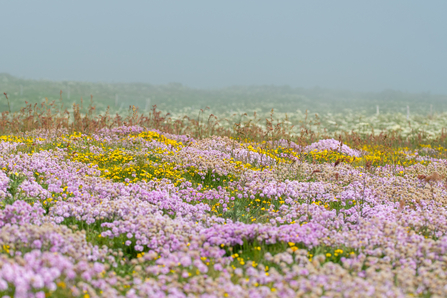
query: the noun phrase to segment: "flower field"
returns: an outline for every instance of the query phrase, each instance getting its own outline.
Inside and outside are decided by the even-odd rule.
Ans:
[[[447,297],[447,150],[441,141],[395,142],[382,135],[374,140],[317,138],[306,143],[286,139],[256,140],[240,136],[217,136],[195,137],[164,132],[135,125],[124,125],[83,133],[66,129],[34,130],[0,136],[0,294],[5,297],[344,297]]]

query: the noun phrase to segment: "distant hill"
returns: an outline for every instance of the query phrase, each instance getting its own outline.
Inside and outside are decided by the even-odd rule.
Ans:
[[[279,112],[292,113],[299,109],[303,111],[308,110],[312,113],[338,113],[348,110],[370,114],[376,113],[376,106],[379,105],[381,113],[406,113],[406,105],[414,113],[429,114],[431,105],[433,111],[440,112],[447,111],[447,95],[439,95],[427,93],[409,93],[392,90],[385,90],[381,92],[355,92],[343,90],[333,90],[321,88],[294,88],[287,86],[275,86],[271,85],[255,86],[235,86],[219,89],[198,89],[190,88],[178,83],[174,83],[163,85],[155,85],[143,83],[102,83],[21,79],[2,72],[0,76],[0,92],[7,92],[13,110],[17,110],[25,105],[25,101],[32,103],[41,103],[46,97],[50,101],[54,100],[59,101],[61,89],[64,107],[71,107],[74,102],[79,103],[82,96],[84,102],[84,106],[88,106],[91,94],[98,111],[104,111],[108,105],[113,112],[124,111],[130,105],[138,106],[141,111],[155,104],[160,109],[167,112],[181,112],[196,111],[207,106],[211,108],[211,112],[216,113],[236,111],[249,112],[256,110],[260,112],[266,112],[272,109]],[[0,100],[0,112],[8,109],[6,100],[3,95]]]

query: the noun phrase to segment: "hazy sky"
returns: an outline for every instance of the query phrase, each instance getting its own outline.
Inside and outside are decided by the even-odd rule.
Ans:
[[[177,82],[193,87],[209,88],[233,85],[271,84],[298,87],[319,87],[367,91],[380,91],[388,88],[412,92],[447,93],[447,1],[413,1],[409,0],[375,1],[308,1],[209,1],[161,1],[43,1],[0,1],[0,71],[27,78],[40,79],[122,82],[146,82],[155,84]]]

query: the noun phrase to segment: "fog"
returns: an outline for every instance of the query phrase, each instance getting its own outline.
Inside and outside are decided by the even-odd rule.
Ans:
[[[447,93],[447,34],[446,1],[219,1],[144,1],[2,1],[0,23],[0,72],[31,79],[70,80],[98,82],[142,82],[156,84],[176,82],[195,88],[218,88],[235,85],[284,85],[307,88],[316,87],[376,92],[387,89],[417,92]]]

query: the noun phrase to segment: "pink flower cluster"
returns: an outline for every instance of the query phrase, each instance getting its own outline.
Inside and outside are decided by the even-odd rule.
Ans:
[[[12,145],[0,144],[7,149],[0,154],[0,177],[0,294],[11,297],[42,297],[46,295],[84,297],[296,297],[443,297],[447,296],[447,191],[444,180],[426,181],[417,177],[437,172],[441,176],[447,175],[447,161],[434,159],[427,165],[378,167],[373,169],[355,168],[349,164],[313,164],[300,161],[281,163],[265,155],[248,150],[246,144],[238,144],[227,138],[193,140],[186,136],[164,135],[169,138],[183,141],[184,147],[174,148],[156,140],[148,141],[133,137],[144,129],[135,126],[104,130],[90,136],[93,144],[86,146],[84,139],[72,140],[72,145],[95,154],[108,152],[97,142],[115,146],[135,155],[162,147],[170,153],[157,156],[163,162],[178,162],[180,167],[197,169],[199,176],[210,173],[215,181],[206,185],[198,178],[176,184],[168,179],[122,183],[103,178],[98,167],[72,160],[67,150],[57,148],[25,154]],[[337,150],[349,156],[361,156],[361,152],[331,139],[319,141],[306,147],[305,151]],[[231,159],[270,167],[264,170],[234,169]],[[52,137],[44,144],[60,141],[49,132],[33,132],[40,137]],[[14,197],[10,195],[13,176],[21,178]],[[281,145],[300,151],[299,145],[282,140]],[[234,178],[224,183],[216,178],[231,174]]]
[[[360,157],[362,154],[362,152],[354,149],[352,149],[346,145],[341,143],[342,142],[332,139],[324,139],[305,147],[304,150],[305,152],[318,151],[322,151],[326,150],[331,151],[336,151],[340,152],[349,156]]]

